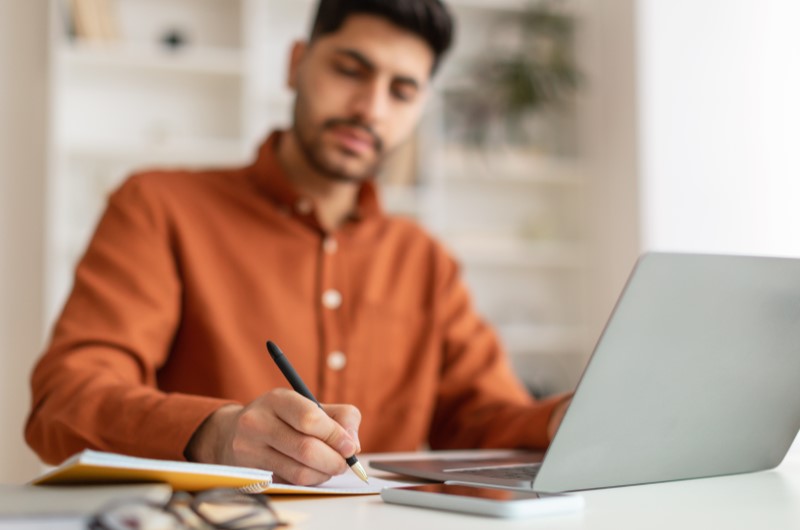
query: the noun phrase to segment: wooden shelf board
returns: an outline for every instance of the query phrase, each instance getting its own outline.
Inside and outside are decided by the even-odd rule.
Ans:
[[[113,42],[94,42],[77,40],[71,42],[60,50],[61,60],[65,66],[80,66],[98,68],[119,68],[197,74],[232,76],[242,76],[244,71],[242,51],[232,48],[190,47],[172,50],[159,46],[139,43]]]

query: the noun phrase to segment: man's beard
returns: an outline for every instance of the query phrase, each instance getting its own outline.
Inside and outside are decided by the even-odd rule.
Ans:
[[[304,104],[302,95],[298,94],[294,111],[295,135],[301,150],[311,166],[321,174],[330,179],[342,182],[361,182],[376,175],[383,161],[383,142],[377,134],[366,124],[357,118],[334,118],[326,120],[317,131],[311,130],[313,125],[304,120],[305,116],[303,110]],[[326,147],[322,140],[323,133],[331,129],[342,126],[359,129],[371,137],[375,154],[375,161],[356,174],[345,169],[345,164],[337,164],[326,159],[325,153]]]

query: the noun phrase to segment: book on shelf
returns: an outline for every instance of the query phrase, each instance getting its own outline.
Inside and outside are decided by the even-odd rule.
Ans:
[[[72,18],[72,27],[77,38],[88,41],[103,42],[112,41],[119,38],[119,28],[110,0],[70,0],[70,6]]]

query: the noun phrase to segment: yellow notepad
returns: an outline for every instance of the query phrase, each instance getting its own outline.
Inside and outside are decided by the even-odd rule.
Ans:
[[[239,488],[254,493],[266,491],[272,482],[272,472],[258,469],[219,465],[140,458],[90,450],[85,450],[65,460],[62,464],[32,481],[34,485],[53,484],[137,483],[146,482],[161,482],[169,484],[176,490],[197,491],[219,487]]]
[[[33,485],[62,484],[95,484],[160,482],[170,484],[174,490],[197,491],[220,487],[235,488],[246,493],[336,495],[379,494],[382,488],[403,486],[409,484],[372,477],[368,485],[361,483],[359,479],[349,471],[319,486],[310,487],[273,482],[272,472],[260,469],[188,462],[148,459],[90,450],[85,450],[65,460],[62,464],[32,481]]]

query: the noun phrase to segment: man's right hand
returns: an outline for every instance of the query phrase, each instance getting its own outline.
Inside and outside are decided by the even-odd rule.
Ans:
[[[262,395],[246,406],[228,405],[221,408],[208,417],[195,433],[187,446],[185,453],[189,461],[259,468],[273,471],[277,479],[300,485],[316,485],[346,471],[347,467],[345,459],[361,451],[357,433],[361,419],[359,410],[351,405],[323,405],[324,412],[312,401],[289,389],[276,389]]]

